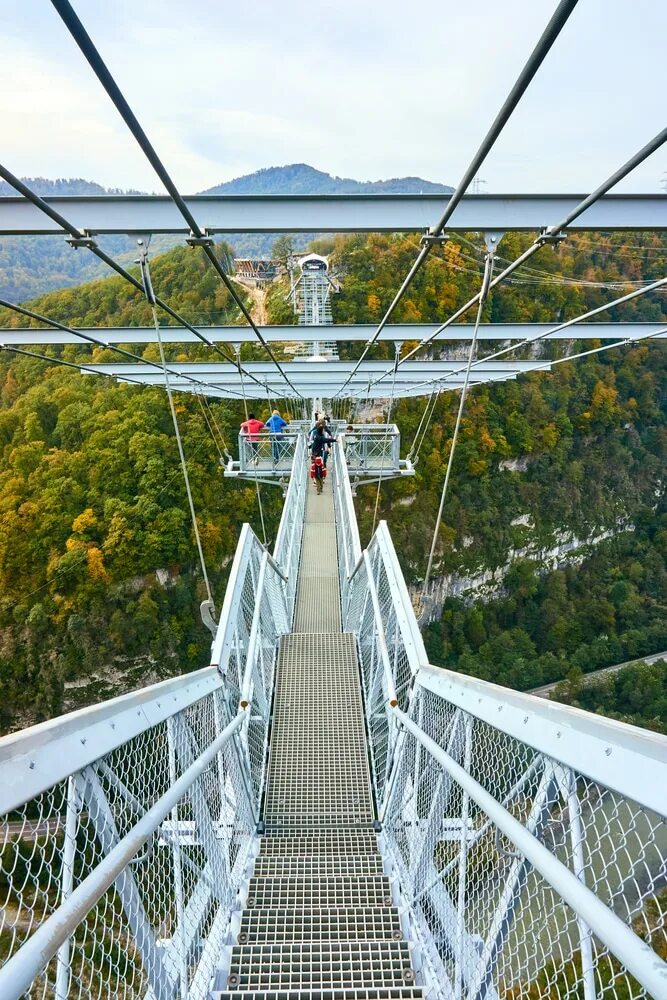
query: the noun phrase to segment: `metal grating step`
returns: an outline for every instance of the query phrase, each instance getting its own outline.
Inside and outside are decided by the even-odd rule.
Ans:
[[[277,909],[252,909],[243,911],[238,939],[239,944],[314,941],[401,940],[403,937],[397,912],[394,908],[326,908],[321,909],[305,908]]]
[[[324,855],[331,857],[354,855],[379,855],[377,836],[371,829],[356,829],[344,830],[338,829],[305,836],[294,829],[291,834],[263,836],[261,840],[259,857],[310,857]]]
[[[246,908],[282,908],[305,907],[309,908],[338,907],[385,907],[393,904],[389,879],[383,875],[360,877],[340,876],[330,879],[323,879],[317,876],[311,877],[264,878],[253,876],[250,881],[246,903]]]
[[[276,877],[299,876],[325,878],[332,878],[340,876],[363,876],[383,874],[382,858],[378,855],[351,857],[343,855],[335,856],[325,854],[319,857],[284,856],[278,857],[260,857],[255,861],[254,877]]]
[[[373,941],[371,942],[311,943],[280,945],[250,945],[233,948],[227,984],[229,990],[316,988],[390,987],[414,985],[414,974],[411,967],[407,942]]]
[[[240,993],[232,991],[214,991],[209,995],[214,1000],[239,1000],[239,996],[243,996],[247,1000],[423,1000],[423,994],[421,989],[416,987],[398,987],[377,989],[373,988],[356,987],[351,989],[335,989],[313,990],[309,989],[301,990],[251,990]]]

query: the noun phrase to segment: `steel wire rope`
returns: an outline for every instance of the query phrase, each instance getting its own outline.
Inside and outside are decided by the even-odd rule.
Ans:
[[[300,396],[253,319],[250,312],[225,272],[211,245],[213,241],[200,227],[162,162],[78,16],[68,0],[51,0],[54,7],[134,138],[156,173],[189,227],[195,243],[201,246],[206,256],[278,371],[295,393]]]
[[[219,427],[213,410],[206,397],[203,393],[201,397],[208,413],[211,421],[222,443],[222,447],[225,454],[229,459],[231,457],[231,453],[227,445],[226,439]]]
[[[151,310],[164,376],[165,386],[175,433],[183,478],[198,552],[204,581],[211,612],[215,614],[215,606],[209,580],[191,487],[180,430],[171,387],[161,334],[160,325],[150,274],[148,259],[147,247],[142,247],[140,258],[140,265],[143,281],[144,293]]]
[[[498,350],[475,361],[472,367],[475,368],[521,348],[530,345],[549,339],[556,333],[573,327],[577,324],[603,312],[667,285],[667,275],[650,284],[597,307],[534,336]],[[416,384],[415,388],[425,387],[435,384],[444,384],[457,372],[452,370],[445,374],[435,379]]]
[[[262,504],[257,473],[257,470],[255,470],[254,478],[257,502],[262,532],[263,546],[267,547],[267,538]],[[243,376],[241,373],[241,384],[243,396],[243,401],[246,423],[249,421],[249,415]],[[236,349],[240,359],[240,344]],[[250,443],[250,436],[248,433],[248,443]]]
[[[217,451],[220,464],[224,464],[224,458],[223,451],[221,450],[219,442],[215,434],[207,413],[204,407],[201,394],[197,392],[195,394],[210,435]]]
[[[351,380],[370,349],[376,342],[389,319],[429,254],[435,240],[441,236],[448,222],[528,87],[556,40],[577,5],[577,0],[561,0],[525,64],[463,176],[448,202],[438,222],[430,229],[415,261],[372,336],[365,346],[357,365],[339,392],[344,390]]]
[[[385,433],[383,442],[380,472],[377,488],[371,534],[371,540],[375,533],[375,530],[384,469],[386,447],[389,436],[389,430],[394,399],[395,383],[395,374],[392,383]],[[401,342],[395,342],[395,360],[396,358],[395,370],[396,372],[398,358],[400,354]]]
[[[119,354],[124,357],[140,363],[141,365],[161,371],[161,366],[155,362],[122,348],[81,332],[67,325],[52,319],[18,304],[12,303],[7,300],[0,298],[0,306],[16,313],[46,324],[53,328],[73,335],[81,339],[81,341]],[[185,378],[195,384],[213,389],[214,387],[207,383],[188,375],[182,375],[177,372],[172,372],[172,374]],[[123,375],[123,380],[132,381],[136,384],[150,385],[151,383],[137,382],[128,375]],[[87,366],[89,372],[98,375],[105,375],[109,374]],[[84,368],[84,365],[70,365],[70,366]],[[118,379],[118,375],[110,375],[114,380]],[[61,346],[54,343],[52,346]]]
[[[32,204],[63,229],[70,234],[74,246],[82,246],[102,261],[143,295],[144,291],[140,281],[99,247],[95,240],[85,232],[80,230],[4,166],[0,163],[0,176]],[[229,362],[235,364],[235,358],[217,344],[206,337],[160,297],[156,295],[156,303],[172,318],[188,330],[199,340]],[[251,372],[247,372],[248,376],[258,384],[263,385]],[[226,390],[236,396],[241,394],[235,390]]]
[[[494,288],[520,267],[547,243],[557,242],[564,234],[568,227],[588,209],[667,141],[667,127],[665,127],[567,214],[558,224],[546,227],[529,247],[498,275],[492,280],[489,291]],[[410,351],[399,362],[400,366],[416,353],[434,341],[442,332],[479,301],[479,292],[473,298],[459,308],[431,334]],[[390,369],[377,378],[373,384],[382,381],[392,373]]]
[[[487,255],[483,283],[480,291],[478,308],[468,356],[468,360],[460,397],[459,404],[446,470],[445,478],[442,491],[424,580],[422,588],[422,605],[429,599],[427,594],[438,537],[451,474],[458,436],[466,399],[471,370],[476,350],[477,338],[483,307],[489,292],[494,262],[494,254],[491,250]]]

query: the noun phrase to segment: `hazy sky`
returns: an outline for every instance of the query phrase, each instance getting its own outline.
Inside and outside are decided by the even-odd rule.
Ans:
[[[181,191],[192,192],[262,167],[302,161],[332,173],[364,180],[411,174],[455,185],[552,13],[556,0],[365,0],[236,0],[74,0],[74,6]],[[663,0],[581,0],[481,172],[489,191],[589,191],[665,125],[667,5]],[[157,180],[48,0],[0,0],[0,120],[3,162],[19,175],[80,176],[108,185],[159,191]],[[619,190],[658,191],[667,163],[666,146],[631,176]]]

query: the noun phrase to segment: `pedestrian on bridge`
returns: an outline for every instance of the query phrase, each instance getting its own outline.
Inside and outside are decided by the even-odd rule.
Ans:
[[[337,440],[329,434],[323,418],[317,424],[313,430],[310,446],[312,458],[321,457],[326,468],[326,466],[330,445]]]
[[[284,429],[288,426],[288,422],[282,417],[277,409],[273,409],[271,417],[266,422],[266,426],[271,433],[272,457],[274,466],[277,464],[281,456],[281,447],[280,442],[284,435]]]
[[[250,413],[247,420],[241,424],[241,433],[247,438],[250,448],[251,460],[255,466],[258,462],[260,437],[259,433],[265,426],[264,422],[256,418],[254,413]]]
[[[311,466],[310,473],[311,478],[314,482],[317,494],[322,494],[323,490],[324,481],[327,475],[326,467],[321,456],[319,456],[314,458]]]

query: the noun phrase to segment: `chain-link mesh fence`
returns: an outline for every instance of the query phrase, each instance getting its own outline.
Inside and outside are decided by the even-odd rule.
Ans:
[[[228,739],[106,890],[101,886],[98,899],[57,953],[37,975],[25,995],[34,998],[145,997],[206,996],[235,899],[244,876],[254,836],[256,810],[238,731]],[[220,736],[228,719],[220,688],[143,732],[5,815],[0,822],[1,867],[0,946],[6,973],[19,950],[87,877],[94,877],[99,865]]]
[[[433,983],[442,983],[442,996],[539,1000],[611,998],[625,1000],[652,995],[631,973],[563,898],[555,877],[549,882],[475,800],[412,732],[404,729],[385,818],[384,838],[400,882],[405,905],[424,948]],[[667,958],[667,825],[664,817],[469,713],[417,683],[409,712],[413,722],[606,906],[662,959]]]

